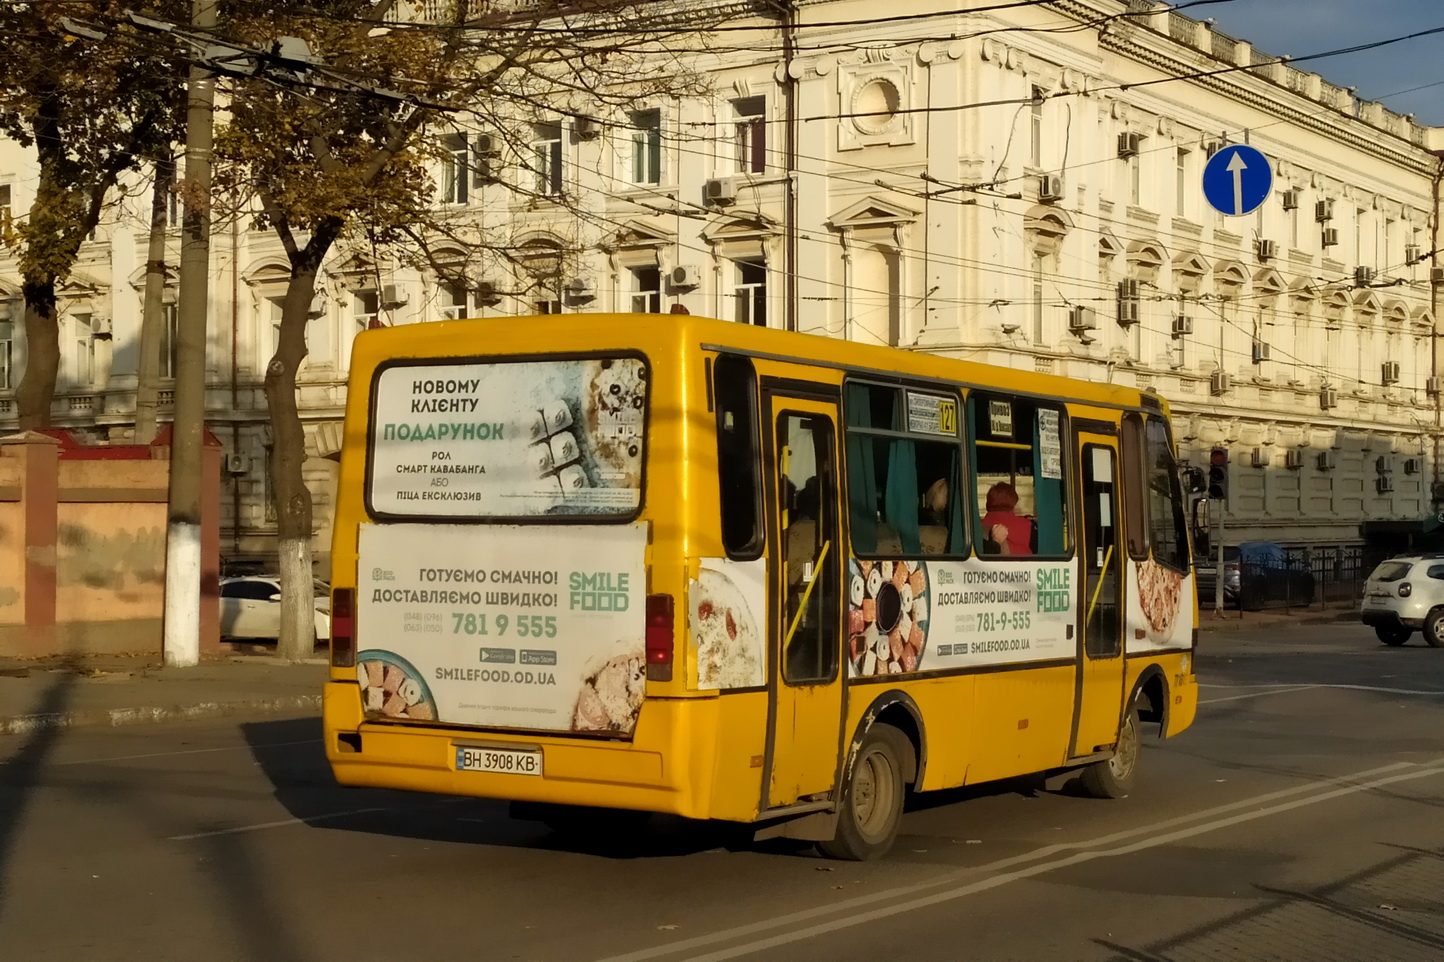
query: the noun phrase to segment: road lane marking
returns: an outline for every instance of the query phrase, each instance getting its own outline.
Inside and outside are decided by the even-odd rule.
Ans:
[[[1100,858],[1131,854],[1235,825],[1398,782],[1444,774],[1444,757],[1425,764],[1399,762],[1337,778],[1313,780],[1304,784],[1082,842],[1055,844],[985,865],[948,873],[940,878],[788,914],[678,942],[600,960],[604,962],[633,962],[675,956],[694,962],[719,962],[966,896],[1062,868]],[[702,955],[693,954],[693,950],[821,918],[839,916],[828,921]],[[1067,857],[996,875],[929,895],[919,894],[981,875],[1070,851],[1075,853]],[[855,914],[853,910],[875,905],[880,901],[893,901],[891,906]],[[1285,799],[1331,785],[1341,787],[1303,798]],[[1112,845],[1140,835],[1152,837],[1100,851],[1099,846]],[[1164,830],[1217,815],[1227,815],[1170,832]],[[1250,810],[1227,816],[1239,809]]]
[[[1285,687],[1261,691],[1255,691],[1244,694],[1212,699],[1200,699],[1198,705],[1213,704],[1299,691],[1310,690],[1320,686],[1310,685],[1299,685],[1297,686]]]
[[[168,841],[184,841],[249,832],[301,824],[311,824],[316,822],[340,817],[389,811],[387,808],[375,807],[328,813],[302,818],[294,818],[263,823],[167,837]]]
[[[322,744],[325,739],[309,739],[295,741],[254,745],[244,745],[202,749],[182,750],[85,759],[48,762],[49,766],[61,766],[91,764],[100,764],[112,762],[149,759],[162,757],[249,750],[255,750],[303,745]]]

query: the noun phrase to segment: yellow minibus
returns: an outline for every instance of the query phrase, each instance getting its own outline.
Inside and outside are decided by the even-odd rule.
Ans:
[[[1112,798],[1129,793],[1144,732],[1175,736],[1196,714],[1196,608],[1184,498],[1165,402],[1151,392],[684,315],[574,314],[519,319],[446,321],[363,332],[354,342],[334,526],[331,667],[324,698],[325,751],[339,783],[513,800],[516,811],[557,822],[619,810],[755,823],[758,835],[812,839],[830,856],[863,860],[886,853],[897,833],[906,790],[929,791],[1039,772],[1078,771],[1084,791]]]

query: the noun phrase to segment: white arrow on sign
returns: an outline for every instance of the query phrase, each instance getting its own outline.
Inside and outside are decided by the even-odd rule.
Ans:
[[[1233,175],[1234,215],[1242,214],[1244,209],[1242,177],[1242,172],[1248,168],[1242,157],[1241,153],[1235,152],[1228,163],[1225,169]]]

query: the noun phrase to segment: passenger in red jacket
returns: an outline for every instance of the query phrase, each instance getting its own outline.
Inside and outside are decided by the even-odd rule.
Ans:
[[[987,540],[996,543],[999,549],[996,553],[1007,555],[1026,555],[1031,553],[1030,545],[1032,525],[1028,518],[1017,515],[1014,511],[1018,501],[1018,496],[1013,485],[1007,482],[998,482],[989,489],[986,499],[987,512],[982,519],[982,526]]]

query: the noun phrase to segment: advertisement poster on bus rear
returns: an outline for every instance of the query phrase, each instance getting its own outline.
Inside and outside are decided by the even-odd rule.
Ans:
[[[518,729],[631,733],[640,710],[645,682],[645,523],[601,526],[496,526],[364,524],[360,527],[356,623],[357,675],[368,717]]]
[[[988,561],[929,562],[910,560],[871,561],[856,559],[849,562],[849,599],[848,622],[850,667],[852,677],[910,673],[941,669],[1068,659],[1076,656],[1076,583],[1074,562]]]

